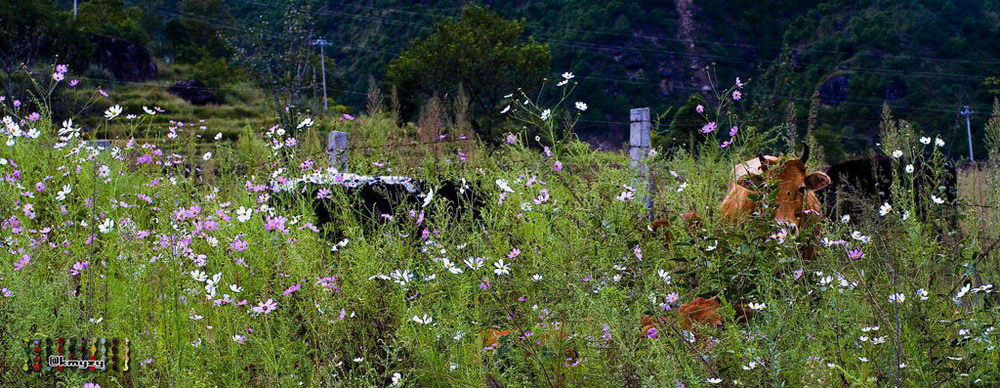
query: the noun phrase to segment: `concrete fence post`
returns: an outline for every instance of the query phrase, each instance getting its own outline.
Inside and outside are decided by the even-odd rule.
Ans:
[[[653,217],[653,201],[654,189],[653,178],[646,160],[649,154],[651,147],[651,126],[650,111],[648,107],[645,108],[635,108],[630,110],[630,146],[629,153],[631,166],[639,170],[641,179],[634,186],[641,187],[644,179],[646,188],[643,198],[647,212],[647,216],[651,221]]]
[[[337,168],[341,172],[345,171],[348,165],[348,133],[337,131],[331,131],[328,136],[327,152],[329,156],[330,165]]]

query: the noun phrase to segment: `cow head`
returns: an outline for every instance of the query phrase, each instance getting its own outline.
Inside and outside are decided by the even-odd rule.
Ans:
[[[734,169],[736,179],[722,205],[723,212],[728,216],[744,215],[756,206],[749,196],[758,190],[764,182],[774,182],[777,186],[777,204],[776,219],[783,222],[799,225],[808,212],[814,212],[817,217],[820,211],[820,205],[814,193],[830,184],[830,178],[822,172],[807,173],[806,166],[809,156],[809,147],[805,146],[803,154],[798,158],[783,160],[770,156],[759,155],[753,160],[743,163],[747,167]]]

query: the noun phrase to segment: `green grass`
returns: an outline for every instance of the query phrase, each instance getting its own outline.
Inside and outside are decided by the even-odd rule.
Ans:
[[[210,142],[184,134],[176,139],[155,139],[160,148],[190,150],[190,162],[203,166],[203,177],[186,176],[179,168],[135,163],[138,157],[154,150],[134,148],[90,156],[52,149],[54,127],[43,119],[40,139],[19,139],[13,147],[3,146],[1,176],[20,176],[0,184],[3,215],[0,287],[13,293],[0,299],[0,381],[15,386],[78,385],[86,380],[113,386],[388,386],[397,372],[404,386],[483,386],[489,378],[508,386],[703,386],[716,376],[729,386],[909,386],[998,384],[997,309],[995,293],[977,292],[955,297],[964,284],[996,283],[998,252],[982,256],[991,241],[987,234],[962,233],[949,237],[938,221],[954,204],[935,205],[929,218],[899,216],[929,201],[898,192],[893,212],[881,218],[873,211],[846,224],[827,222],[816,234],[865,250],[864,259],[848,260],[843,246],[822,247],[816,260],[802,260],[798,248],[812,233],[792,234],[783,244],[769,237],[782,229],[767,211],[736,225],[720,221],[717,209],[732,165],[748,158],[752,150],[702,148],[698,156],[683,154],[654,158],[656,217],[671,217],[669,245],[648,229],[640,184],[632,202],[616,198],[639,178],[623,153],[597,152],[571,138],[551,145],[554,156],[546,159],[529,138],[490,149],[476,141],[409,147],[397,145],[414,133],[384,114],[344,123],[322,121],[322,130],[337,129],[351,133],[351,173],[416,176],[433,181],[466,178],[485,199],[481,219],[445,212],[438,198],[421,226],[401,208],[393,222],[370,225],[351,209],[352,197],[336,194],[331,200],[335,221],[318,234],[302,226],[315,222],[310,200],[263,201],[245,183],[267,184],[272,176],[296,177],[305,158],[325,167],[324,134],[314,127],[299,134],[299,151],[273,154],[257,127],[227,125],[236,141]],[[130,372],[24,374],[23,337],[114,336],[132,340]],[[723,328],[696,327],[694,343],[674,324],[665,325],[655,340],[641,333],[642,315],[674,316],[676,307],[698,296],[720,296]],[[234,108],[183,111],[171,96],[125,89],[117,94],[130,108],[155,101],[174,103],[175,117],[233,113]],[[766,304],[748,323],[736,323],[734,306],[753,301]],[[206,300],[206,283],[192,278],[195,270],[221,276],[215,296]],[[484,333],[490,329],[513,331],[495,350],[485,350]],[[687,228],[677,215],[694,209],[703,217],[700,227]],[[266,229],[268,217],[285,216],[288,233]],[[278,308],[268,314],[252,314],[250,308],[272,298]],[[79,275],[70,275],[71,266],[85,260],[91,265]],[[497,179],[506,180],[514,191],[502,199]],[[410,271],[412,281],[392,281],[393,271]],[[241,223],[236,208],[254,208],[253,216]],[[484,257],[483,267],[472,270],[463,260]],[[509,275],[493,272],[499,259],[509,264]],[[333,249],[332,234],[346,237],[346,245]],[[324,277],[336,277],[334,289],[316,282]],[[905,293],[905,303],[889,303],[889,295]],[[113,218],[114,229],[102,233],[99,224]],[[29,264],[16,271],[13,263],[29,255]],[[56,197],[63,185],[73,186],[63,200]],[[427,325],[411,319],[426,314],[434,319]],[[865,243],[850,237],[856,231],[872,239]],[[249,244],[243,252],[231,246],[238,240]],[[669,293],[680,297],[664,311]],[[95,173],[102,165],[110,169],[107,178]],[[463,270],[452,274],[443,258]],[[283,292],[297,283],[302,288],[286,296]],[[214,156],[206,161],[200,157],[209,148]],[[214,304],[227,293],[233,301]]]

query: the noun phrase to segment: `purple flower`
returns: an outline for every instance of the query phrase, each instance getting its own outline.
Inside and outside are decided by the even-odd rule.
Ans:
[[[286,296],[296,292],[297,291],[301,288],[301,284],[296,284],[286,289],[281,295]]]
[[[345,121],[351,121],[355,120],[355,117],[349,114],[346,113],[342,115],[342,117],[338,120],[342,122]]]
[[[701,130],[702,133],[707,134],[716,131],[717,127],[717,126],[716,122],[709,122],[702,127]]]
[[[646,332],[646,336],[649,338],[653,339],[658,338],[658,330],[654,327],[650,327]]]
[[[512,133],[508,133],[505,138],[505,142],[508,144],[512,144],[511,145],[515,143],[517,139],[516,135]]]
[[[521,251],[517,248],[513,248],[509,253],[507,257],[511,259],[515,258],[520,255]]]
[[[230,247],[235,250],[240,252],[245,251],[248,247],[248,243],[244,241],[239,238],[236,239],[236,240],[231,243]]]
[[[76,262],[72,267],[70,271],[70,275],[76,276],[81,275],[82,271],[89,267],[89,262],[87,261],[83,261],[81,262]]]
[[[563,167],[563,164],[559,160],[555,161],[553,167],[555,171],[561,171]]]
[[[91,382],[88,382],[83,384],[82,388],[101,388],[99,384]]]
[[[55,69],[57,73],[61,73],[59,74],[66,73],[68,70],[68,66],[65,64],[58,64]]]
[[[735,101],[737,101],[741,99],[742,98],[742,94],[740,90],[734,90],[732,94],[732,99]]]
[[[79,80],[75,79],[73,79],[69,81],[68,85],[71,87],[75,87],[79,82]]]
[[[797,280],[802,277],[804,273],[804,269],[801,268],[794,271],[794,280]]]
[[[13,296],[13,292],[10,290],[6,288],[2,288],[1,290],[0,288],[0,295],[4,296],[5,297],[9,297]]]
[[[696,112],[701,113],[705,112],[704,111],[704,106],[700,104],[696,106]]]
[[[666,302],[671,304],[676,302],[679,298],[679,294],[675,292],[671,292],[673,293],[669,293],[666,297]]]
[[[29,255],[25,254],[18,261],[14,263],[14,269],[16,270],[20,270],[22,269],[30,263],[31,258]]]
[[[739,131],[738,126],[733,126],[730,131],[729,134],[730,137],[734,137],[738,132]]]
[[[332,194],[332,190],[328,188],[322,188],[317,192],[316,199],[321,199],[330,198],[331,194]]]
[[[850,259],[855,260],[863,258],[865,256],[863,251],[859,248],[855,248],[847,251],[847,254]]]
[[[262,301],[256,306],[252,308],[252,311],[258,313],[268,314],[273,311],[278,307],[278,303],[269,298],[267,301]]]
[[[27,116],[27,118],[28,120],[33,122],[38,121],[41,117],[39,113],[37,112],[33,112]]]
[[[285,225],[287,218],[282,216],[278,216],[273,218],[267,218],[265,226],[265,230],[270,231],[276,230],[280,231],[285,234],[289,233]]]

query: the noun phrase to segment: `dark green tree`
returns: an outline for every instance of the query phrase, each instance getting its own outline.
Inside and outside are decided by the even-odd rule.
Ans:
[[[271,101],[283,128],[289,131],[294,131],[305,108],[306,99],[315,84],[311,76],[319,65],[319,58],[312,46],[315,36],[311,7],[307,5],[289,5],[279,17],[261,16],[255,20],[243,23],[243,29],[230,37],[230,44],[234,51],[233,61],[253,76],[271,94]]]
[[[515,92],[518,88],[530,89],[538,87],[550,69],[552,54],[547,46],[537,43],[531,38],[524,39],[524,20],[506,20],[486,8],[475,6],[464,8],[458,18],[438,24],[427,38],[414,43],[388,66],[388,78],[405,99],[425,100],[432,95],[455,94],[460,87],[466,92],[471,104],[471,112],[477,132],[485,136],[493,129],[499,116],[497,105],[504,95]]]

